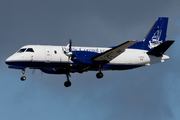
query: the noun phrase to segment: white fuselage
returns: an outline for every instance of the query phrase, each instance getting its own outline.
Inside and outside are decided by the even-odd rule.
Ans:
[[[63,52],[68,50],[67,46],[54,46],[34,45],[28,45],[21,48],[22,49],[27,49],[22,52],[17,52],[11,56],[6,60],[6,63],[10,65],[12,64],[29,67],[36,68],[44,68],[48,67],[55,68],[60,68],[61,66],[64,67],[63,64],[68,63],[73,63],[73,61],[70,61],[66,55]],[[146,50],[134,49],[125,49],[125,51],[120,55],[108,63],[109,66],[104,68],[105,70],[122,70],[119,67],[124,66],[131,66],[131,65],[139,67],[149,65],[153,63],[162,62],[165,60],[169,59],[169,57],[165,55],[164,55],[161,57],[157,57],[150,55],[148,55]],[[72,47],[72,51],[89,51],[94,52],[101,53],[110,49],[111,48],[95,47]],[[33,52],[31,51],[25,51],[29,48],[33,48]],[[122,68],[123,71],[123,69],[131,69],[136,67],[128,67],[126,68]],[[111,69],[111,65],[117,67],[115,67]],[[37,64],[32,64],[35,63]]]

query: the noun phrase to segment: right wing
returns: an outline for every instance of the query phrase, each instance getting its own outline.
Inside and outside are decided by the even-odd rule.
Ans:
[[[103,62],[107,61],[105,62],[108,62],[112,60],[118,56],[118,55],[122,54],[125,50],[125,49],[129,47],[137,42],[137,40],[134,41],[130,40],[132,41],[128,41],[115,47],[100,54],[90,59],[93,61],[100,62],[102,61]]]
[[[76,71],[83,72],[92,67],[98,68],[97,67],[97,66],[106,64],[107,63],[112,60],[125,51],[125,49],[129,47],[138,41],[128,41],[124,43],[117,46],[106,51],[102,53],[91,52],[87,51],[72,51],[73,54],[71,60],[75,63],[77,64],[74,67],[75,70],[76,68]]]

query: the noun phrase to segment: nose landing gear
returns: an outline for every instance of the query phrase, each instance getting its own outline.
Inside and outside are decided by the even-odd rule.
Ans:
[[[25,81],[26,79],[25,75],[24,77],[25,71],[25,69],[22,69],[22,73],[20,74],[24,75],[20,78],[22,80],[20,81]]]

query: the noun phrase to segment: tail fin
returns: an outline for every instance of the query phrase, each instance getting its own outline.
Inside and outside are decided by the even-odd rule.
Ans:
[[[167,29],[168,22],[168,18],[166,17],[159,17],[155,22],[145,37],[143,41],[138,42],[129,48],[135,48],[139,49],[148,50],[148,51],[153,48],[164,42],[165,42]]]
[[[144,41],[144,49],[149,50],[155,47],[164,42],[165,42],[167,29],[168,20],[169,19],[164,17],[160,17],[154,24],[148,33],[143,41]]]

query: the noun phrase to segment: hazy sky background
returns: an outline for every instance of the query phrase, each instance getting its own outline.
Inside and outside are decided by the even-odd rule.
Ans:
[[[1,56],[0,63],[0,119],[3,120],[89,120],[180,120],[180,73],[180,53],[179,55],[180,47],[180,12],[180,0],[108,0],[28,0],[0,0],[0,52]],[[43,74],[37,69],[33,76],[32,70],[27,69],[25,74],[28,79],[24,82],[20,82],[21,70],[8,69],[8,67],[5,63],[5,59],[15,52],[21,47],[28,44],[59,45],[67,45],[70,37],[74,46],[102,46],[106,47],[111,46],[118,45],[128,40],[142,40],[155,21],[159,17],[169,17],[167,36],[167,40],[175,40],[175,42],[168,50],[166,54],[170,56],[170,60],[150,66],[124,71],[105,71],[103,79],[99,80],[95,77],[96,72],[87,72],[83,74],[73,73],[71,79],[72,86],[68,88],[63,87],[66,80],[66,75],[53,75]]]

